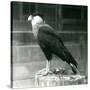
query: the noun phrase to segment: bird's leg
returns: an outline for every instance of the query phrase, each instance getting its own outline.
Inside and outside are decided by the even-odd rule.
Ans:
[[[50,69],[50,64],[51,64],[50,60],[46,60],[46,68],[39,71],[38,73],[43,73],[41,74],[45,76],[49,74],[53,74],[53,73]]]
[[[51,63],[50,60],[47,60],[46,63],[46,69],[45,73],[46,75],[54,73],[50,70],[50,68],[51,64],[50,66]]]
[[[42,75],[47,75],[51,72],[50,69],[50,60],[46,60],[46,68],[41,70],[36,74],[38,74],[42,73]]]
[[[46,72],[48,73],[50,70],[50,61],[48,60],[46,60]]]

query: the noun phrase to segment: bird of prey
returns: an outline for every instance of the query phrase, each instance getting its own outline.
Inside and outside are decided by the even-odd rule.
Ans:
[[[40,13],[34,13],[28,17],[28,21],[30,21],[32,25],[32,31],[34,35],[37,40],[39,45],[43,52],[47,60],[45,61],[47,62],[46,65],[46,73],[48,74],[50,71],[50,61],[52,60],[52,56],[53,54],[57,56],[62,60],[69,64],[74,74],[77,74],[77,68],[78,64],[74,58],[65,46],[62,40],[61,39],[60,35],[55,32],[55,29],[50,26],[51,25],[46,24],[44,16]]]

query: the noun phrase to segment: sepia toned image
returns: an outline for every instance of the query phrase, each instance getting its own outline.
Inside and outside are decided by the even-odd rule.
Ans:
[[[87,84],[88,82],[88,52],[87,54],[88,46],[88,37],[87,39],[88,32],[87,24],[88,15],[87,17],[88,7],[86,6],[80,5],[76,5],[56,4],[41,3],[25,2],[20,2],[12,1],[11,4],[11,87],[14,88],[18,88],[39,87],[45,87],[75,85],[80,85]]]

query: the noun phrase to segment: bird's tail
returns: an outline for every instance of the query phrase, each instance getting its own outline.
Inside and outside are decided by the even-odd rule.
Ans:
[[[74,74],[80,74],[79,69],[79,67],[77,62],[72,56],[73,61],[72,59],[72,63],[71,61],[69,64]]]
[[[74,74],[79,74],[79,73],[78,66],[77,68],[74,64],[70,63],[71,68]]]
[[[69,52],[67,52],[68,55],[67,56],[68,56],[67,58],[68,58],[68,61],[67,61],[70,66],[74,74],[76,74],[79,73],[79,70],[78,70],[79,67],[77,62]],[[69,62],[68,61],[69,61]]]

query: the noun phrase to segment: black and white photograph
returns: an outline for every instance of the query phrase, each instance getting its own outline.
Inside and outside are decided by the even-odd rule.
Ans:
[[[79,85],[83,85],[88,84],[88,27],[87,29],[88,23],[88,6],[84,5],[80,5],[60,4],[44,3],[34,2],[30,2],[12,1],[11,3],[10,1],[11,22],[11,26],[10,24],[11,30],[11,80],[11,87],[14,88],[26,88],[51,87],[62,86]]]

